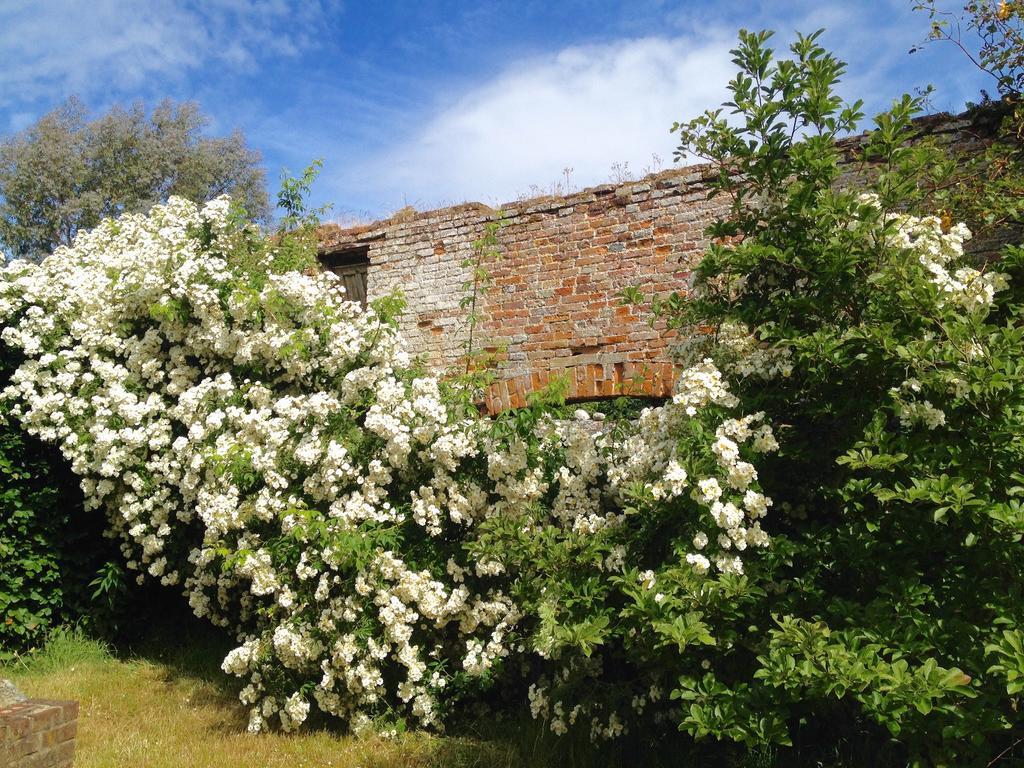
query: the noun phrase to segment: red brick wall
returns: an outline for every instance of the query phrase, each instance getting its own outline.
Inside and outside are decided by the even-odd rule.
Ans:
[[[39,700],[29,700],[0,709],[0,765],[4,768],[69,768],[73,765],[78,713],[78,702]]]
[[[507,346],[500,369],[507,382],[494,387],[487,402],[490,411],[522,405],[524,394],[554,374],[568,377],[570,398],[578,399],[625,394],[665,395],[671,390],[670,337],[659,324],[651,328],[649,308],[621,306],[622,289],[639,285],[647,296],[686,290],[691,270],[707,246],[704,229],[725,203],[723,199],[708,200],[703,166],[670,171],[635,183],[599,187],[565,198],[539,201],[508,209],[500,235],[502,257],[493,267],[494,285],[488,296],[482,333],[494,347]]]
[[[708,201],[704,166],[671,170],[638,182],[596,187],[565,197],[539,199],[503,206],[499,238],[500,257],[489,266],[494,283],[481,298],[482,316],[476,347],[498,350],[500,382],[486,397],[491,412],[524,403],[526,393],[558,374],[568,378],[571,398],[606,397],[622,393],[664,396],[672,388],[665,330],[649,326],[647,309],[619,306],[621,290],[639,284],[648,295],[685,291],[690,269],[707,245],[703,230],[724,201]],[[323,249],[330,251],[356,244],[369,244],[368,292],[371,298],[398,286],[409,301],[402,328],[411,352],[422,355],[438,371],[456,365],[463,353],[466,311],[459,306],[469,271],[461,265],[496,214],[483,206],[467,205],[390,220],[356,230],[330,232]]]
[[[705,228],[728,202],[723,197],[708,199],[709,166],[692,166],[670,169],[639,181],[594,187],[563,197],[548,197],[505,204],[499,234],[500,259],[489,267],[495,283],[481,300],[483,318],[476,347],[505,348],[498,356],[500,381],[486,396],[490,412],[523,404],[526,393],[558,374],[568,378],[572,400],[623,394],[665,395],[672,389],[671,338],[659,325],[649,326],[649,309],[619,306],[619,293],[628,286],[639,285],[646,295],[686,291],[690,271],[707,247]],[[426,212],[404,211],[390,219],[354,229],[324,228],[321,249],[325,254],[356,245],[369,246],[368,293],[371,299],[397,287],[403,290],[409,303],[402,327],[410,350],[441,372],[455,365],[463,352],[466,311],[459,306],[470,270],[460,266],[497,213],[479,203]],[[921,121],[922,130],[945,141],[965,145],[979,140],[973,125],[963,118],[940,116]],[[844,142],[850,159],[863,136]],[[845,176],[854,182],[861,169],[851,162]]]

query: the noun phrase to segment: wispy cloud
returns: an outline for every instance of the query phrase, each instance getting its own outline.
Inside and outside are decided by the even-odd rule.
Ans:
[[[938,42],[925,44],[929,28],[925,14],[913,10],[913,5],[903,0],[879,0],[870,7],[836,3],[816,3],[802,10],[797,27],[806,33],[821,28],[827,30],[822,42],[849,63],[840,91],[849,98],[861,98],[865,100],[869,115],[888,107],[892,100],[907,92],[921,90],[930,85],[936,87],[932,106],[937,110],[961,110],[966,100],[977,96],[980,77],[961,52],[949,44]],[[919,48],[914,56],[908,52],[913,48]]]
[[[732,34],[706,32],[700,37],[648,37],[596,45],[568,47],[552,55],[514,63],[489,82],[471,88],[437,110],[416,133],[396,137],[394,142],[334,180],[341,187],[358,181],[384,198],[378,203],[386,207],[409,202],[418,206],[469,199],[498,203],[530,190],[532,184],[543,187],[563,177],[563,169],[571,168],[570,183],[584,185],[608,180],[613,162],[641,171],[656,155],[668,165],[675,142],[667,130],[673,121],[720,102],[732,70],[728,55]]]
[[[199,100],[215,134],[242,127],[253,147],[263,150],[272,181],[283,166],[297,172],[316,156],[326,161],[313,204],[334,201],[340,214],[379,216],[408,204],[423,208],[469,200],[495,205],[566,179],[577,188],[610,180],[614,163],[640,175],[658,155],[668,166],[676,143],[668,126],[721,103],[735,68],[728,55],[738,27],[778,29],[775,46],[784,49],[793,31],[828,27],[823,43],[851,63],[841,92],[850,97],[867,96],[870,114],[904,91],[933,82],[940,88],[934,108],[956,110],[977,91],[977,77],[955,52],[936,46],[909,58],[905,52],[927,32],[925,20],[904,0],[871,0],[853,5],[839,0],[760,0],[749,3],[567,0],[482,0],[474,4],[440,2],[348,4],[343,15],[339,0],[0,0],[0,122],[15,132],[73,92],[99,111],[114,101],[170,97]]]
[[[0,5],[0,49],[5,63],[0,68],[0,107],[25,101],[28,93],[33,100],[49,97],[59,99],[73,92],[87,96],[99,92],[143,93],[210,69],[248,70],[267,57],[291,56],[317,41],[315,35],[335,0],[305,0],[301,3],[290,3],[285,0],[205,0],[185,3],[172,0],[88,0],[8,0]]]
[[[612,164],[626,165],[636,174],[651,166],[654,154],[668,166],[676,143],[667,128],[676,120],[686,119],[722,103],[735,68],[727,51],[735,45],[735,30],[739,25],[775,27],[782,32],[773,42],[782,56],[792,36],[787,30],[829,29],[823,42],[851,64],[840,91],[851,98],[865,97],[868,115],[884,109],[898,94],[941,78],[934,108],[957,110],[972,93],[975,79],[968,67],[949,67],[948,51],[930,50],[910,58],[906,51],[921,39],[924,21],[900,0],[881,0],[870,7],[848,7],[835,2],[794,4],[768,15],[764,6],[742,21],[718,16],[698,29],[691,24],[677,24],[686,31],[566,47],[548,55],[512,61],[491,78],[440,99],[420,115],[410,115],[406,123],[417,127],[408,131],[382,130],[387,138],[354,163],[333,165],[330,148],[324,183],[332,200],[357,199],[362,208],[384,212],[409,204],[422,208],[473,200],[495,205],[563,181],[563,169],[571,168],[570,183],[579,187],[609,181],[614,175]]]

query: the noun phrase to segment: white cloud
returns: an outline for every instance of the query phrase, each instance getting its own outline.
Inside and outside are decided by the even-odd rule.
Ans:
[[[704,31],[700,37],[651,37],[569,48],[549,56],[512,64],[492,81],[473,88],[436,112],[415,134],[397,137],[392,147],[376,153],[333,182],[341,189],[363,189],[368,199],[376,193],[381,207],[399,207],[405,200],[421,208],[436,204],[472,200],[496,204],[530,191],[531,185],[547,187],[562,178],[563,168],[572,168],[571,184],[580,187],[610,180],[612,163],[627,164],[638,175],[657,154],[668,167],[676,142],[669,132],[671,124],[721,102],[734,68],[728,56],[733,34]]]
[[[654,153],[668,166],[677,142],[667,130],[674,121],[687,119],[719,105],[727,97],[727,84],[736,72],[727,52],[735,45],[738,20],[717,17],[698,26],[691,15],[686,31],[568,48],[532,59],[511,61],[491,79],[438,100],[433,108],[405,116],[403,123],[417,127],[402,133],[385,124],[375,126],[381,134],[360,160],[352,161],[351,147],[329,149],[323,182],[328,199],[357,201],[357,207],[384,212],[409,204],[421,209],[467,201],[496,205],[563,181],[563,168],[573,168],[572,186],[578,188],[611,180],[613,163],[626,164],[636,176],[651,164]],[[868,116],[887,107],[893,97],[942,73],[936,108],[957,110],[971,92],[972,72],[936,48],[909,58],[906,51],[920,39],[926,24],[901,0],[881,0],[872,6],[852,6],[838,2],[799,2],[781,7],[769,4],[745,22],[753,29],[760,24],[781,31],[771,42],[784,57],[794,29],[828,28],[822,43],[851,63],[839,91],[850,98],[865,97]]]
[[[206,67],[251,68],[258,59],[270,56],[289,56],[316,42],[315,33],[333,0],[306,0],[297,4],[279,0],[206,0],[188,4],[169,0],[5,0],[0,7],[0,107],[47,97],[60,99],[72,93],[89,94],[106,89],[136,93],[145,86],[182,78]]]

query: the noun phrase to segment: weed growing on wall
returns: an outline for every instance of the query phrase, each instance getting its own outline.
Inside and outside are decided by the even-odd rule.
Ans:
[[[465,364],[464,374],[468,377],[475,369],[487,369],[489,361],[481,358],[481,354],[477,348],[479,327],[483,319],[478,306],[493,285],[493,277],[490,265],[501,258],[500,242],[498,236],[503,225],[502,213],[498,210],[494,219],[486,223],[481,237],[472,243],[472,255],[459,263],[462,268],[469,271],[469,276],[461,285],[463,294],[458,307],[465,312],[464,321],[466,328],[466,338],[463,344]]]

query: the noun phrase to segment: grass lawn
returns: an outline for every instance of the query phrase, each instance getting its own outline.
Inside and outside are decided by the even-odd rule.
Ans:
[[[56,635],[45,651],[16,664],[0,668],[0,676],[11,678],[28,696],[81,701],[75,768],[106,768],[128,766],[135,768],[259,768],[265,766],[362,768],[400,766],[431,767],[454,766],[517,766],[527,764],[518,748],[506,742],[469,738],[438,737],[420,733],[408,734],[394,741],[375,738],[354,739],[325,731],[304,732],[300,735],[273,734],[251,735],[245,732],[247,716],[214,664],[196,658],[202,649],[183,647],[167,653],[164,659],[147,654],[116,657],[100,644],[72,633]],[[215,661],[221,656],[206,654]]]
[[[118,653],[76,631],[55,632],[45,649],[0,668],[0,677],[10,678],[30,697],[79,700],[80,711],[75,768],[300,768],[307,766],[321,768],[605,768],[627,766],[692,768],[709,764],[727,768],[871,768],[906,764],[893,758],[884,740],[868,739],[821,745],[812,749],[751,749],[705,742],[695,744],[684,737],[654,742],[640,735],[593,747],[586,740],[554,737],[540,724],[528,719],[499,722],[492,716],[459,726],[458,735],[440,736],[417,732],[405,734],[396,739],[355,738],[327,730],[251,735],[246,732],[247,710],[236,701],[236,682],[218,669],[227,646],[206,634],[195,635],[185,626],[153,630],[155,638]]]

